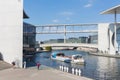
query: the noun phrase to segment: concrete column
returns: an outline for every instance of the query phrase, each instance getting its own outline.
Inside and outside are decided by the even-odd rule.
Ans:
[[[66,43],[66,24],[64,27],[64,43]]]
[[[117,22],[116,15],[117,17],[116,11],[115,9],[115,14],[114,19],[115,17],[114,29],[115,34],[114,38],[114,42],[115,52],[116,54],[116,30]]]

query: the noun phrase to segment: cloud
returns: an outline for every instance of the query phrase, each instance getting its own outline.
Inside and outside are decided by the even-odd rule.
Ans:
[[[65,16],[70,16],[74,14],[75,13],[71,12],[65,11],[66,12],[61,12],[60,15]]]
[[[88,8],[92,6],[93,5],[89,3],[83,6],[86,8]]]
[[[52,22],[57,23],[60,21],[58,19],[54,19],[53,21],[52,19]]]
[[[92,7],[95,0],[88,0],[88,3],[85,5],[83,6],[86,8]]]

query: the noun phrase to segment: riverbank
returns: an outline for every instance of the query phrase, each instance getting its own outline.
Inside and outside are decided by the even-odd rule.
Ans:
[[[59,47],[52,49],[54,50],[72,50],[83,51],[89,53],[91,55],[98,56],[107,57],[116,58],[120,58],[120,55],[113,55],[106,53],[102,53],[98,52],[98,49],[97,48],[89,47],[77,47],[76,49],[72,49],[75,47],[69,47],[65,48],[61,47],[63,48],[57,48]],[[42,51],[40,52],[44,52],[46,51]]]
[[[94,53],[95,53],[99,50],[97,48],[87,47],[78,47],[76,50],[87,52]]]
[[[120,58],[120,55],[113,55],[106,53],[102,53],[98,52],[98,49],[97,48],[93,48],[83,47],[78,47],[77,50],[87,52],[91,55],[99,56],[106,57],[116,58]]]
[[[18,68],[11,68],[13,67],[9,64],[3,61],[0,61],[0,80],[93,80],[85,77],[73,75],[69,73],[63,72],[49,67],[42,65],[41,66],[39,70],[38,71],[37,67],[32,67],[24,69]]]
[[[100,56],[105,57],[116,58],[120,58],[120,55],[113,55],[102,53],[98,53],[100,52],[96,53],[88,53],[91,55]]]

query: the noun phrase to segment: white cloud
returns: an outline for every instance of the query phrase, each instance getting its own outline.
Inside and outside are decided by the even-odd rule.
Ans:
[[[66,16],[70,16],[74,14],[75,13],[71,12],[65,11],[66,12],[61,12],[60,15]]]
[[[58,23],[60,21],[57,19],[55,19],[51,22]]]
[[[88,0],[88,3],[85,5],[83,6],[86,8],[92,7],[93,6],[93,2],[96,0]]]
[[[88,8],[92,6],[93,5],[89,3],[89,4],[84,5],[85,8]]]

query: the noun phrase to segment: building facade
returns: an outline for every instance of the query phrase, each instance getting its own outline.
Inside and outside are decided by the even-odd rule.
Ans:
[[[0,0],[0,6],[1,4],[0,11],[0,28],[1,26],[0,33],[0,53],[2,56],[3,60],[11,64],[14,60],[16,62],[16,66],[21,67],[22,67],[23,56],[22,52],[23,54],[23,0]]]
[[[116,42],[114,38],[115,34],[114,27],[115,25],[112,23],[100,23],[102,24],[98,24],[98,48],[100,52],[104,53],[108,53],[112,55],[115,55],[120,53],[120,23],[117,23],[116,36],[117,40],[116,38]]]
[[[33,48],[35,44],[34,45],[35,39],[35,34],[24,34],[24,32],[35,32],[35,27],[32,25],[25,23],[23,23],[23,18],[28,18],[28,17],[23,10],[23,0],[0,0],[0,6],[1,4],[0,11],[0,28],[1,26],[0,33],[0,60],[2,60],[11,64],[13,62],[17,63],[16,64],[16,67],[22,67],[23,65],[23,51],[25,48],[26,47]]]
[[[36,27],[35,26],[24,22],[23,25],[23,53],[27,52],[26,53],[26,54],[29,53],[35,52],[35,48],[36,38]]]

